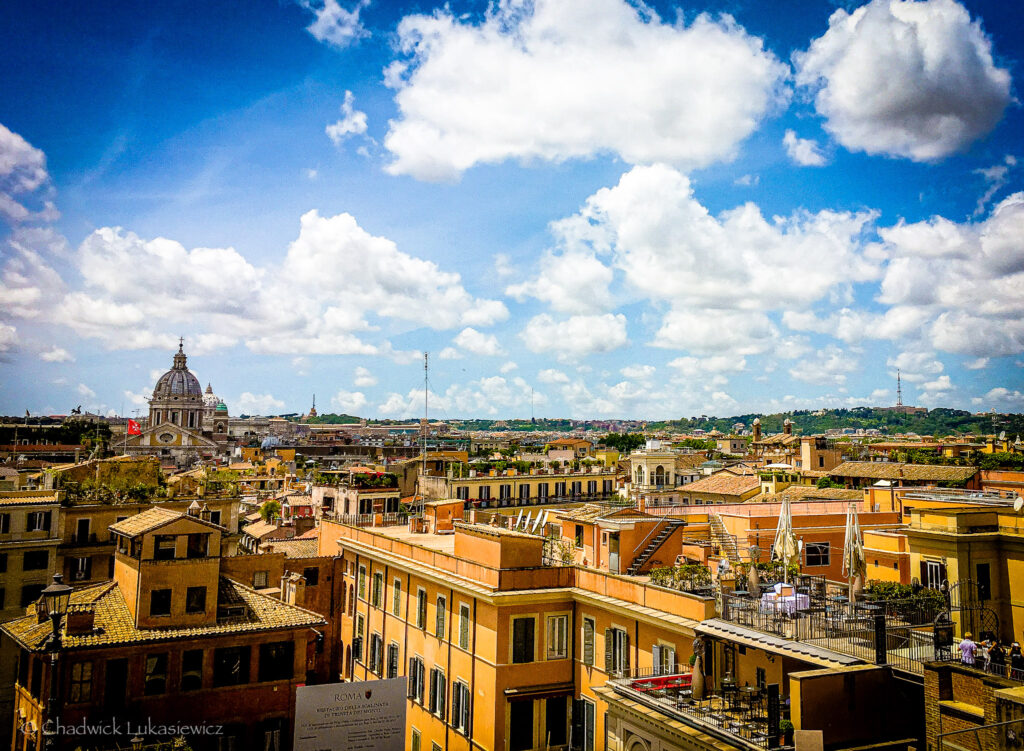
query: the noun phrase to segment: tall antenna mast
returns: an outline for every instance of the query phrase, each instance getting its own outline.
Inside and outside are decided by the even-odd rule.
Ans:
[[[897,398],[896,407],[903,407],[902,397],[901,386],[901,378],[900,371],[898,368],[897,375]]]
[[[429,366],[429,353],[424,351],[424,416],[423,423],[421,427],[421,478],[425,478],[426,474],[427,454],[427,435],[429,415],[429,380],[428,376]],[[420,490],[420,510],[424,509],[422,504],[425,499],[423,495],[422,484]]]

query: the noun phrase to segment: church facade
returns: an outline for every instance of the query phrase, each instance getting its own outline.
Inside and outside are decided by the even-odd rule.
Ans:
[[[140,435],[129,437],[125,448],[129,455],[149,455],[158,457],[164,463],[172,463],[180,467],[191,465],[200,460],[213,458],[227,450],[229,417],[227,406],[213,394],[212,387],[208,385],[205,395],[198,379],[187,367],[187,359],[181,340],[178,351],[173,357],[172,368],[159,378],[154,388],[146,424]]]

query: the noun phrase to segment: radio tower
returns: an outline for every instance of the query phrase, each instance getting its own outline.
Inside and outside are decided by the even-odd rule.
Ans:
[[[902,398],[901,385],[901,377],[899,369],[897,372],[897,386],[896,405],[898,408],[903,406]]]

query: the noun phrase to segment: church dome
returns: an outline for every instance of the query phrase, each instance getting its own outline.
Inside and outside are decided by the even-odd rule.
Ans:
[[[224,402],[219,400],[214,411],[217,413],[222,413],[227,414],[228,410]]]
[[[183,344],[179,343],[179,352],[174,355],[172,368],[160,377],[154,389],[153,398],[158,399],[170,396],[199,397],[203,395],[202,388],[197,378],[186,367],[186,356],[183,351]]]
[[[213,409],[221,402],[220,398],[212,392],[212,387],[209,383],[203,396],[203,400],[204,406]]]

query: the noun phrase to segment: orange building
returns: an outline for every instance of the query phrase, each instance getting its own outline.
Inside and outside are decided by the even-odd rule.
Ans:
[[[226,529],[201,518],[157,507],[110,527],[116,539],[115,581],[74,590],[62,628],[56,684],[51,684],[48,671],[51,624],[43,600],[29,608],[28,615],[3,625],[3,632],[21,649],[15,693],[14,751],[37,749],[44,720],[49,697],[56,695],[60,724],[69,729],[87,722],[104,724],[112,730],[101,739],[103,744],[124,743],[138,732],[149,742],[159,739],[138,728],[187,725],[219,729],[219,734],[185,730],[193,749],[240,748],[289,749],[296,689],[316,663],[316,629],[324,629],[327,621],[315,613],[286,603],[221,575],[221,541]],[[57,734],[57,749],[72,749],[83,745],[83,738],[68,731]]]

